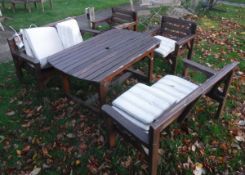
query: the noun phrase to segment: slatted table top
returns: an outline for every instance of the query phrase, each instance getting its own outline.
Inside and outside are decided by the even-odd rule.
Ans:
[[[124,67],[134,63],[138,59],[142,57],[146,52],[151,50],[156,47],[160,44],[159,40],[148,35],[143,33],[135,32],[127,30],[114,29],[103,33],[81,43],[48,57],[48,62],[55,68],[59,70],[68,75],[78,78],[82,80],[86,80],[94,82],[100,82],[113,75],[119,74],[121,72],[126,69]]]

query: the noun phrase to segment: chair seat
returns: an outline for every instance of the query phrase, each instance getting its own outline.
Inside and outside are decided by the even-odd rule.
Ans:
[[[160,40],[161,40],[161,42],[159,48],[155,49],[155,53],[156,52],[160,54],[164,57],[166,57],[175,50],[175,47],[176,41],[169,38],[163,37],[165,36],[155,35],[157,36],[153,36],[156,38]]]
[[[171,106],[179,101],[196,89],[199,86],[195,84],[183,79],[176,76],[167,75],[150,87],[146,85],[139,83],[134,86],[120,96],[112,102],[113,108],[117,111],[128,120],[144,130],[148,132],[151,123],[161,115],[165,111]]]

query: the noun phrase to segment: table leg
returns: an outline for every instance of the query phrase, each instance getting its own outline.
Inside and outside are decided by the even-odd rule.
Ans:
[[[99,97],[100,109],[106,102],[106,98],[108,90],[108,84],[110,83],[106,82],[101,82],[99,85],[99,90],[98,95],[99,93]]]
[[[150,53],[149,54],[148,58],[149,56],[149,70],[148,74],[149,82],[152,82],[153,78],[153,74],[154,60],[154,51],[153,51]]]
[[[63,88],[65,92],[66,93],[68,93],[66,94],[70,93],[70,86],[69,77],[67,75],[63,74],[62,76],[63,82]]]

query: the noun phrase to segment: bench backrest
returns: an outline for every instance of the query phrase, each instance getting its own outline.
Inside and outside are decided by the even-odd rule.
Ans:
[[[151,126],[154,128],[158,128],[161,130],[167,127],[172,121],[176,120],[179,116],[183,115],[184,111],[189,109],[186,108],[191,108],[194,103],[202,96],[207,94],[223,80],[228,76],[233,74],[233,71],[238,64],[238,62],[235,62],[230,64],[225,66],[225,67],[218,71],[213,75],[209,78],[195,90],[179,102],[171,106],[168,111],[165,111],[156,121],[155,120]]]
[[[196,30],[196,23],[189,21],[175,18],[164,16],[162,16],[161,23],[161,27],[160,31],[161,35],[163,35],[167,37],[171,38],[175,40],[177,40],[186,36],[193,34],[195,34]]]
[[[118,24],[126,23],[130,22],[137,21],[137,15],[135,11],[132,11],[120,8],[112,8],[112,18],[111,18],[113,23]]]

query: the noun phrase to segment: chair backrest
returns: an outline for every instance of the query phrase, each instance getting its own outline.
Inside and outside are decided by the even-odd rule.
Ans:
[[[213,88],[217,87],[217,85],[229,75],[232,75],[233,73],[234,68],[238,65],[238,62],[235,62],[228,65],[227,65],[223,68],[215,73],[214,75],[209,78],[195,90],[183,99],[174,105],[167,111],[164,112],[159,119],[153,122],[152,127],[156,128],[160,128],[160,130],[164,129],[165,128],[173,121],[181,116],[187,108],[191,108],[194,103],[202,96],[205,95],[210,92]],[[164,125],[161,124],[164,123]]]
[[[132,11],[120,8],[112,8],[112,18],[111,18],[113,23],[116,24],[121,24],[131,22],[137,21],[137,15],[135,11]]]
[[[161,29],[160,34],[166,36],[175,40],[177,40],[189,35],[194,34],[195,34],[196,30],[196,23],[189,21],[175,18],[164,16],[162,16],[161,23]]]

